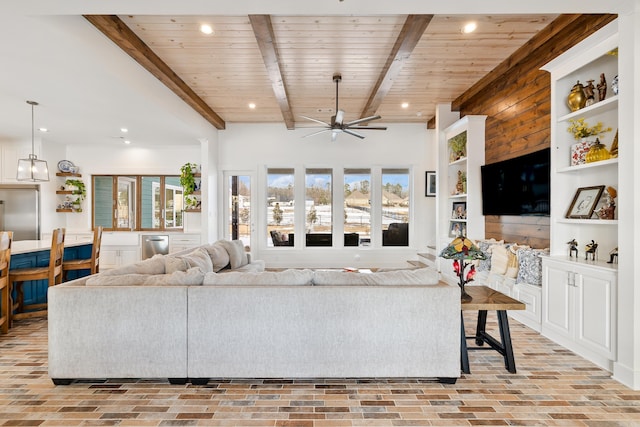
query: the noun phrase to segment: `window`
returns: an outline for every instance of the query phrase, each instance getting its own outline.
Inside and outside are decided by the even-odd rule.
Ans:
[[[305,209],[306,231],[306,246],[332,246],[332,169],[307,169],[305,176]]]
[[[294,221],[294,169],[281,169],[271,168],[267,170],[267,239],[268,245],[279,246],[293,246]]]
[[[382,238],[383,246],[409,246],[409,232],[408,234],[409,210],[410,203],[409,196],[409,169],[382,169],[381,177],[382,195],[381,201],[382,223]]]
[[[152,230],[181,229],[183,225],[182,213],[183,209],[183,190],[179,183],[179,176],[129,176],[107,175],[105,176],[93,176],[93,220],[94,226],[102,226],[108,230]]]
[[[361,244],[368,245],[371,240],[371,173],[370,169],[344,169],[344,222],[345,246],[349,246]],[[358,233],[357,240],[351,239],[347,235],[353,235],[353,233]]]

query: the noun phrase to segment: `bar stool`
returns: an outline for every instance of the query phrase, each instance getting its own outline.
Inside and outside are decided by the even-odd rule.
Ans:
[[[11,311],[9,315],[10,320],[9,325],[15,320],[39,316],[47,314],[47,303],[29,304],[24,304],[24,295],[23,282],[28,281],[47,280],[49,287],[62,283],[62,267],[64,251],[65,228],[59,228],[53,230],[52,241],[51,245],[49,265],[44,267],[39,267],[12,269],[9,271],[10,293],[10,298],[15,291],[17,301],[11,304]]]
[[[91,258],[87,259],[64,260],[62,265],[63,271],[63,281],[68,281],[68,271],[85,270],[90,270],[90,274],[95,274],[99,272],[99,261],[101,241],[103,230],[102,226],[94,227],[93,236],[93,241],[92,245]]]
[[[13,232],[0,232],[0,291],[1,295],[0,304],[0,332],[4,333],[8,333],[9,325],[10,302],[9,293],[9,283],[8,279],[10,262],[12,236]]]

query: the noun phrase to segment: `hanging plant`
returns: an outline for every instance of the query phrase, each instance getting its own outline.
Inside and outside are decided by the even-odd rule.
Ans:
[[[193,163],[186,163],[181,167],[180,184],[183,187],[184,195],[187,196],[193,193],[196,189],[195,175],[194,175],[197,170],[198,165]]]
[[[86,197],[86,190],[84,182],[82,180],[72,179],[67,179],[65,182],[65,186],[71,190],[73,195],[76,196],[76,200],[78,203],[83,201]]]

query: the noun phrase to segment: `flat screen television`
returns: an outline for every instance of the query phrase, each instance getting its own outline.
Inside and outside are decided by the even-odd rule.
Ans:
[[[482,207],[483,215],[529,215],[550,216],[550,148],[515,158],[481,166],[482,188]]]

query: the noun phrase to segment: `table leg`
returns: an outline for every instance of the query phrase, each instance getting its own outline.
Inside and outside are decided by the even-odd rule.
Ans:
[[[497,314],[502,345],[503,345],[505,366],[507,370],[511,373],[516,373],[516,368],[515,361],[510,334],[507,312],[506,310],[498,310]]]
[[[465,329],[463,312],[461,310],[461,330],[460,334],[461,336],[460,349],[461,367],[461,371],[466,374],[470,374],[469,360],[468,355],[468,351],[466,341]]]
[[[484,342],[482,338],[481,338],[484,334],[486,330],[487,310],[479,310],[476,331],[476,339],[475,341],[477,346],[482,346]]]

